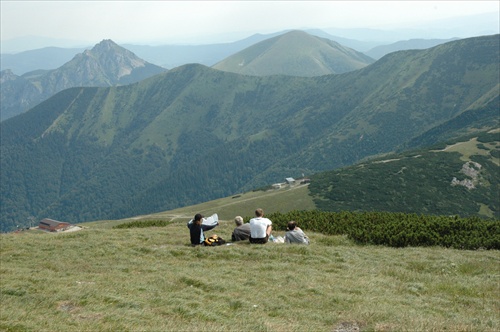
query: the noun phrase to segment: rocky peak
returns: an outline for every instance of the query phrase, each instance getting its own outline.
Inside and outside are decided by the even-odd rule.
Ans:
[[[111,40],[109,39],[104,39],[90,50],[84,51],[81,55],[74,58],[70,66],[73,68],[80,68],[79,71],[88,72],[88,73],[93,72],[92,76],[107,76],[106,82],[113,82],[114,85],[121,77],[131,74],[134,69],[147,66],[147,62],[139,58],[132,52],[120,46]],[[96,69],[102,72],[98,75],[96,75]]]
[[[14,80],[20,77],[16,75],[9,69],[7,69],[0,72],[0,83],[5,83],[3,82]]]
[[[121,49],[125,50],[117,44],[110,39],[104,39],[99,43],[95,45],[92,49],[92,52],[95,53],[107,52],[111,50],[116,50],[114,51]]]

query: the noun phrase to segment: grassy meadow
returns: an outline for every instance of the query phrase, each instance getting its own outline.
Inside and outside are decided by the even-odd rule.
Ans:
[[[259,190],[243,193],[177,209],[145,215],[118,220],[110,220],[85,223],[88,226],[100,228],[109,228],[122,223],[135,220],[155,220],[186,221],[194,217],[195,213],[201,213],[205,216],[209,216],[216,212],[221,220],[232,220],[236,215],[247,216],[253,216],[253,212],[258,207],[264,208],[266,214],[277,212],[286,212],[294,210],[312,210],[317,209],[312,198],[309,194],[308,185],[296,185],[294,186],[284,186],[280,189],[276,190]]]
[[[358,246],[345,237],[308,233],[312,245],[306,246],[278,244],[250,245],[247,241],[219,247],[190,247],[186,219],[179,218],[165,227],[113,229],[109,226],[119,221],[83,224],[85,228],[76,232],[54,234],[35,231],[1,234],[0,331],[349,331],[358,329],[363,331],[500,331],[500,253],[496,250],[464,251],[435,247],[398,249],[379,246]],[[208,234],[216,233],[229,240],[233,227],[232,217],[222,219],[220,225]],[[284,230],[275,230],[274,236],[284,235]]]

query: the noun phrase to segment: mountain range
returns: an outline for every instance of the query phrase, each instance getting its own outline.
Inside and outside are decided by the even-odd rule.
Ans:
[[[252,189],[302,174],[312,174],[355,164],[365,158],[394,151],[438,139],[442,135],[498,128],[499,90],[499,34],[454,41],[425,50],[401,51],[389,54],[364,68],[346,73],[313,77],[275,76],[258,77],[225,72],[197,64],[184,65],[133,84],[122,86],[65,89],[25,113],[1,122],[1,224],[11,226],[16,222],[34,216],[73,222],[125,217],[180,207]]]
[[[290,32],[289,30],[266,34],[255,34],[240,40],[225,43],[181,45],[173,44],[151,46],[151,45],[122,44],[120,45],[146,61],[168,69],[191,63],[196,63],[211,66],[238,52],[259,42]],[[17,53],[0,53],[0,67],[2,71],[8,69],[18,76],[29,72],[42,69],[47,70],[56,69],[72,59],[77,54],[83,52],[86,48],[76,48],[44,47],[44,48],[29,50]],[[357,51],[362,52],[371,57],[377,59],[388,53],[400,50],[428,48],[440,44],[454,39],[413,39],[395,42],[381,41],[368,41],[342,37],[330,34],[318,29],[303,30],[310,35],[330,40]],[[338,31],[341,35],[343,31]],[[377,33],[382,36],[382,32]]]
[[[129,84],[165,71],[165,69],[142,60],[129,51],[119,46],[110,40],[104,40],[91,49],[77,55],[71,60],[59,68],[52,70],[39,70],[30,72],[20,76],[14,74],[9,70],[5,70],[0,73],[1,90],[0,105],[1,120],[6,119],[27,110],[58,92],[71,87],[86,86],[93,86],[98,87]]]
[[[12,54],[0,54],[1,67],[0,71],[9,70],[16,75],[21,76],[26,73],[37,70],[50,70],[55,69],[63,65],[72,59],[76,55],[85,51],[86,48],[72,48],[50,47],[45,47],[43,48],[30,50]]]
[[[0,120],[4,120],[25,111],[58,92],[66,88],[80,86],[96,86],[94,87],[121,85],[135,82],[167,70],[139,58],[133,53],[110,40],[104,40],[90,49],[78,54],[72,59],[59,68],[52,70],[37,70],[29,72],[21,76],[15,75],[10,69],[0,72],[1,91]],[[325,39],[321,39],[300,31],[292,31],[249,47],[244,52],[251,53],[265,45],[272,45],[272,51],[266,56],[261,56],[252,63],[251,68],[262,75],[275,73],[274,68],[280,68],[279,73],[287,75],[310,76],[354,70],[374,61],[362,54]],[[234,43],[232,47],[241,47],[241,43],[247,43],[264,38],[264,36],[255,36],[239,43]],[[240,53],[228,58],[229,62]]]
[[[365,54],[372,58],[377,60],[390,53],[402,50],[421,49],[425,49],[433,47],[454,40],[458,40],[458,38],[452,38],[450,39],[414,39],[402,41],[386,45],[377,46],[365,52]]]
[[[0,106],[0,120],[4,120],[25,111],[65,88],[76,86],[107,86],[135,82],[165,70],[137,57],[139,53],[156,63],[168,63],[183,64],[192,62],[208,65],[214,64],[217,69],[244,74],[261,75],[278,74],[300,76],[314,76],[335,73],[341,73],[358,69],[375,61],[361,53],[332,41],[333,37],[319,30],[311,30],[314,35],[304,32],[294,30],[267,35],[255,35],[237,42],[224,44],[189,46],[173,45],[156,47],[128,45],[134,52],[119,46],[110,40],[104,40],[91,49],[78,54],[59,68],[50,70],[32,70],[20,76],[7,69],[0,72],[1,101]],[[30,63],[53,67],[57,62],[67,58],[79,49],[70,50],[55,48],[46,48],[16,55],[2,54],[2,68],[10,65],[18,70],[20,65]],[[380,49],[374,54],[408,48],[420,48],[446,42],[442,40],[424,41],[420,40],[414,42],[410,41]],[[352,44],[352,40],[336,37],[344,43]]]

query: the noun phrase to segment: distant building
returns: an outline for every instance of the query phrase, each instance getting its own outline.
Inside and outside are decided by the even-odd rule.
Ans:
[[[275,189],[280,189],[281,187],[281,183],[275,183],[277,184],[273,184],[272,187]]]
[[[290,177],[285,179],[287,184],[291,185],[294,184],[295,184],[295,179]]]
[[[311,182],[311,180],[307,178],[303,178],[300,182],[300,184],[306,184]]]
[[[62,222],[46,218],[42,220],[41,220],[39,224],[39,229],[52,232],[56,232],[63,231],[71,227],[72,226],[70,223],[66,222]]]

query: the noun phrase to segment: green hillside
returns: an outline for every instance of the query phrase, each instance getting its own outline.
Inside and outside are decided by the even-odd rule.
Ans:
[[[284,184],[276,190],[271,185],[259,189],[176,209],[105,222],[100,221],[90,223],[91,227],[108,228],[126,222],[141,220],[185,221],[190,219],[197,213],[208,215],[218,212],[220,219],[231,220],[237,215],[250,216],[255,207],[262,207],[268,214],[279,213],[285,214],[296,210],[311,211],[315,210],[332,211],[382,211],[437,215],[480,216],[484,218],[500,218],[500,213],[500,179],[498,170],[500,165],[500,129],[489,133],[485,132],[478,136],[463,137],[429,150],[417,150],[371,159],[352,166],[312,175],[310,184],[300,184],[300,179],[293,185]],[[477,162],[481,165],[476,178],[463,173],[464,165],[473,166],[470,161]],[[469,180],[474,188],[469,189],[464,185],[470,182],[452,185],[454,176],[460,181]]]
[[[287,177],[298,177],[352,165],[367,157],[396,151],[440,126],[450,133],[453,119],[459,119],[460,131],[475,131],[498,127],[498,122],[489,122],[498,99],[499,36],[488,36],[451,42],[428,50],[394,53],[365,68],[345,74],[306,78],[285,76],[253,77],[224,72],[199,65],[183,66],[132,85],[108,88],[76,88],[63,91],[24,114],[1,123],[1,230],[10,230],[31,216],[73,222],[108,219],[117,219],[169,210],[232,195],[282,181]]]
[[[500,218],[500,129],[484,133],[478,136],[474,135],[455,141],[450,145],[441,145],[432,150],[415,150],[405,153],[389,155],[371,160],[349,167],[313,175],[310,190],[318,209],[329,211],[385,211],[424,214],[472,216],[477,215],[490,218]]]
[[[400,147],[400,150],[411,149],[418,147],[425,147],[434,145],[442,142],[453,141],[458,137],[471,134],[473,132],[479,132],[485,129],[492,128],[500,128],[500,122],[499,112],[500,108],[500,97],[498,94],[500,86],[496,88],[484,97],[489,100],[486,104],[480,102],[478,107],[473,105],[465,111],[449,121],[443,123],[416,137]]]
[[[225,71],[248,75],[262,76],[273,75],[285,75],[309,77],[330,74],[339,74],[363,68],[375,61],[371,58],[352,49],[343,46],[331,40],[314,36],[302,31],[292,31],[260,42],[232,55],[216,64],[212,68]]]
[[[160,220],[165,221],[183,222],[192,219],[195,214],[200,213],[207,216],[217,213],[222,220],[232,221],[236,215],[250,216],[257,207],[263,208],[267,214],[278,213],[285,213],[296,210],[315,210],[316,207],[312,197],[309,192],[308,185],[297,183],[295,186],[284,185],[278,189],[274,189],[269,186],[259,189],[197,204],[165,211],[115,220],[96,221],[83,223],[86,225],[98,228],[110,228],[120,224],[135,221]]]
[[[312,243],[308,246],[279,244],[251,245],[247,241],[215,248],[190,246],[185,220],[158,227],[123,229],[105,229],[90,225],[79,231],[58,234],[35,231],[1,234],[0,267],[2,309],[0,313],[0,329],[4,331],[228,331],[344,331],[348,328],[361,331],[497,331],[500,327],[498,314],[498,250],[461,250],[438,247],[391,248],[378,245],[357,245],[345,236],[320,234],[304,228]],[[234,226],[232,220],[222,220],[214,232],[224,238],[229,238]],[[274,236],[284,236],[284,230],[275,229]]]

